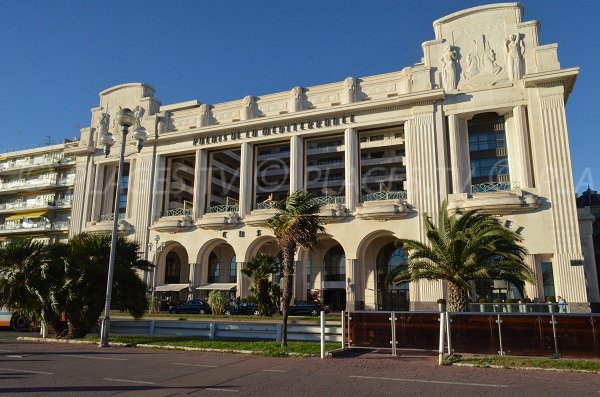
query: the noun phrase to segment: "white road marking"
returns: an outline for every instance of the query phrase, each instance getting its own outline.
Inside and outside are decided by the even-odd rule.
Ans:
[[[154,382],[143,381],[129,380],[125,379],[109,378],[103,378],[103,380],[117,382],[133,383],[138,384],[154,384]]]
[[[9,350],[6,350],[0,349],[0,352],[8,352],[9,353],[13,351]]]
[[[213,365],[198,364],[186,363],[180,363],[174,362],[176,363],[172,363],[173,365],[190,366],[199,367],[212,368],[216,368],[219,366]]]
[[[24,370],[13,369],[5,368],[0,368],[0,371],[18,372],[25,373],[37,374],[44,375],[53,375],[53,373],[47,372],[38,371]]]
[[[19,355],[5,355],[5,357],[14,358],[22,358],[25,356]]]
[[[240,391],[232,389],[228,389],[210,388],[206,388],[203,390],[211,391],[228,392],[232,392],[236,393]]]
[[[352,378],[366,379],[398,381],[409,382],[423,383],[442,384],[452,385],[469,386],[490,387],[503,388],[507,388],[510,386],[506,385],[487,384],[473,383],[454,382],[444,381],[426,380],[416,379],[392,378],[382,377],[357,376],[349,376]]]
[[[77,355],[63,354],[62,356],[66,357],[79,358],[91,359],[104,360],[123,361],[127,361],[127,359],[125,358],[120,358],[104,357],[100,357],[81,355]]]
[[[285,373],[289,372],[286,370],[270,369],[264,369],[263,372],[272,372]]]

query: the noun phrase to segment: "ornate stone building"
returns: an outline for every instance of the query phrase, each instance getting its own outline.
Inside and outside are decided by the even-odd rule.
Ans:
[[[317,294],[334,309],[431,308],[445,293],[443,282],[423,281],[391,287],[384,280],[391,267],[406,263],[406,254],[393,243],[399,238],[426,239],[421,218],[424,212],[434,217],[443,199],[452,209],[478,208],[501,217],[503,223],[520,234],[529,253],[527,262],[538,276],[538,285],[527,285],[527,297],[544,300],[544,285],[551,281],[555,294],[566,298],[573,310],[588,310],[588,302],[600,301],[593,257],[584,257],[575,202],[565,110],[579,68],[560,68],[556,44],[541,44],[538,40],[539,22],[522,20],[523,7],[515,2],[470,8],[434,21],[434,38],[422,44],[422,61],[396,72],[364,77],[350,77],[334,83],[310,87],[293,87],[288,91],[208,105],[195,100],[162,106],[150,85],[136,83],[119,85],[101,92],[99,106],[92,109],[91,127],[82,129],[80,144],[67,152],[78,157],[71,232],[110,232],[118,149],[105,159],[98,141],[101,131],[112,131],[118,142],[120,135],[112,123],[119,106],[143,109],[142,124],[152,135],[140,154],[128,144],[123,191],[119,197],[121,212],[120,231],[141,243],[145,250],[158,234],[162,249],[145,252],[148,258],[157,262],[156,274],[143,277],[159,291],[180,291],[181,296],[204,296],[209,289],[226,289],[245,297],[250,283],[239,271],[258,251],[278,255],[277,245],[264,221],[274,214],[271,203],[298,189],[308,190],[321,204],[326,230],[313,252],[297,252],[295,298],[304,300],[308,294]],[[478,296],[510,297],[517,293],[509,284],[492,280],[474,286]]]

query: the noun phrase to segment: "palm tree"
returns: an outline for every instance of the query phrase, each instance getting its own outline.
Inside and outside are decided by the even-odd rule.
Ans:
[[[294,257],[298,246],[310,250],[317,242],[318,233],[324,231],[319,213],[321,205],[314,202],[311,195],[302,191],[298,190],[283,200],[275,202],[273,207],[280,212],[267,221],[267,225],[274,233],[282,252],[281,274],[282,278],[282,302],[281,306],[283,315],[282,342],[282,347],[287,347],[287,326],[289,307],[293,288],[294,272]]]
[[[253,280],[254,288],[255,288],[258,302],[258,310],[260,315],[268,315],[270,303],[269,289],[271,283],[270,278],[277,270],[276,260],[273,256],[262,253],[259,252],[253,259],[249,261],[241,271],[244,274]]]
[[[469,307],[469,295],[471,291],[471,280],[505,280],[516,286],[522,294],[525,281],[535,282],[534,276],[523,260],[527,252],[521,244],[522,238],[514,232],[504,227],[496,217],[475,210],[449,215],[445,200],[439,210],[439,220],[436,227],[426,213],[422,216],[429,245],[419,241],[403,239],[399,241],[399,245],[405,248],[409,256],[408,269],[395,268],[390,274],[390,279],[397,283],[422,279],[446,281],[448,290],[448,311],[467,311]]]

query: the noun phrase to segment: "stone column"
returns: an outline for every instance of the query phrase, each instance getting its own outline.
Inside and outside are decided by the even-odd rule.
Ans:
[[[301,261],[295,261],[294,264],[295,269],[294,276],[294,297],[298,300],[306,300],[307,291],[306,276],[306,270],[305,263]]]
[[[254,201],[253,192],[252,179],[254,163],[253,162],[253,145],[246,142],[241,144],[240,169],[239,203],[239,216],[243,219],[247,215],[249,215],[252,207],[253,199]]]
[[[533,301],[537,297],[542,303],[544,299],[543,293],[540,294],[541,286],[543,289],[543,283],[542,279],[539,265],[536,259],[536,255],[529,254],[525,256],[525,262],[530,269],[534,274],[536,278],[536,284],[527,282],[525,284],[525,292],[528,298],[529,298]]]
[[[188,296],[188,300],[194,299],[196,295],[197,280],[197,267],[198,265],[194,263],[189,263],[189,281]]]
[[[87,219],[88,212],[86,211],[89,206],[93,196],[93,186],[91,192],[88,190],[93,180],[93,173],[92,156],[80,156],[76,158],[76,172],[72,202],[72,209],[69,230],[69,237],[72,237],[80,233],[81,233]]]
[[[194,190],[193,203],[193,211],[192,218],[196,219],[202,216],[205,211],[207,187],[207,174],[208,154],[206,150],[202,149],[196,150],[195,165]]]
[[[344,138],[345,148],[345,201],[346,201],[345,205],[349,212],[353,212],[354,211],[359,200],[359,194],[360,180],[358,168],[359,168],[359,162],[358,157],[359,151],[358,132],[353,128],[349,128],[345,130]]]
[[[169,198],[164,196],[168,193],[165,190],[165,185],[166,171],[165,167],[166,161],[164,156],[159,156],[157,155],[155,163],[155,187],[153,205],[152,211],[153,217],[150,221],[150,225],[151,225],[162,216],[163,203]]]
[[[364,289],[360,271],[360,265],[358,259],[346,259],[346,311],[360,310],[364,310],[365,306]]]
[[[92,202],[92,207],[90,213],[90,221],[98,221],[100,214],[102,206],[102,201],[104,198],[103,192],[106,187],[104,185],[104,169],[105,169],[103,164],[98,164],[95,168],[95,176],[92,195],[90,199]]]
[[[304,182],[304,143],[302,137],[298,135],[290,137],[290,193],[292,193],[303,188]]]
[[[246,276],[242,272],[242,270],[245,266],[246,262],[237,262],[236,277],[236,283],[237,295],[241,298],[247,298],[250,294],[250,290],[251,280]]]
[[[543,136],[547,175],[538,179],[541,191],[548,194],[547,198],[551,204],[555,250],[552,260],[556,294],[562,296],[570,303],[578,303],[584,306],[588,300],[586,290],[584,267],[580,265],[583,261],[578,221],[577,216],[573,181],[564,103],[564,91],[561,84],[555,83],[539,89],[540,93],[538,115],[542,130],[537,132]]]
[[[517,143],[516,147],[517,151],[517,156],[519,163],[519,173],[518,178],[521,188],[528,188],[533,187],[533,175],[531,157],[529,133],[528,129],[526,107],[522,105],[518,105],[513,108],[513,128],[512,135]],[[509,158],[511,155],[509,152]]]
[[[460,119],[457,115],[449,115],[448,120],[450,155],[450,163],[452,179],[451,183],[452,187],[452,193],[454,194],[467,192],[469,187],[470,177],[470,169],[469,158],[468,141],[465,121]]]
[[[421,219],[425,212],[436,222],[437,214],[441,201],[439,196],[440,184],[438,177],[438,161],[436,148],[440,144],[436,130],[433,108],[430,112],[422,112],[407,121],[405,125],[407,168],[407,193],[408,201],[418,213]],[[434,307],[437,300],[443,296],[443,285],[441,281],[421,280],[410,284],[411,309]],[[419,241],[428,242],[422,218],[419,222]]]
[[[130,173],[136,175],[129,179],[134,182],[130,188],[129,197],[136,198],[132,202],[128,203],[132,210],[132,222],[135,227],[135,238],[139,243],[141,249],[145,252],[147,248],[150,216],[148,216],[151,211],[150,205],[152,200],[151,196],[154,194],[152,177],[153,175],[154,156],[151,152],[150,154],[143,154],[136,163],[136,168],[130,167]]]

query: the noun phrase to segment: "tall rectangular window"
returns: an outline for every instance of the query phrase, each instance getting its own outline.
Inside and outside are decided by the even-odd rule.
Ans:
[[[542,262],[541,265],[542,276],[544,297],[555,296],[555,292],[554,279],[553,273],[552,262]]]
[[[361,191],[361,202],[391,199],[405,199],[404,183],[406,179],[406,168],[404,164],[405,152],[403,126],[390,128],[361,131],[359,136],[360,146],[360,169]]]
[[[118,165],[108,165],[104,167],[103,184],[103,198],[101,202],[101,216],[108,216],[106,219],[110,218],[114,211],[114,202],[117,189],[117,177]],[[129,182],[130,164],[125,162],[122,174],[121,188],[118,200],[118,204],[119,214],[123,214],[120,216],[125,216],[126,211]]]
[[[335,203],[341,204],[345,203],[345,171],[344,148],[344,139],[343,135],[330,136],[330,137],[306,140],[305,173],[306,181],[305,185],[308,192],[322,204]]]
[[[207,212],[211,213],[239,211],[240,165],[241,157],[241,153],[240,149],[229,149],[210,153],[208,174],[207,205]]]
[[[510,177],[507,154],[506,136],[504,118],[494,113],[485,113],[476,116],[468,122],[468,132],[471,174],[471,182],[474,192],[494,190],[510,190]]]
[[[255,203],[254,207],[259,209],[270,208],[272,202],[284,199],[288,196],[290,188],[290,144],[287,142],[282,144],[260,146],[256,148],[256,163],[254,168],[255,188]]]
[[[187,215],[191,215],[192,211],[194,190],[195,166],[195,156],[191,155],[190,156],[171,158],[167,159],[167,174],[165,180],[167,185],[168,199],[165,204],[164,216]]]

